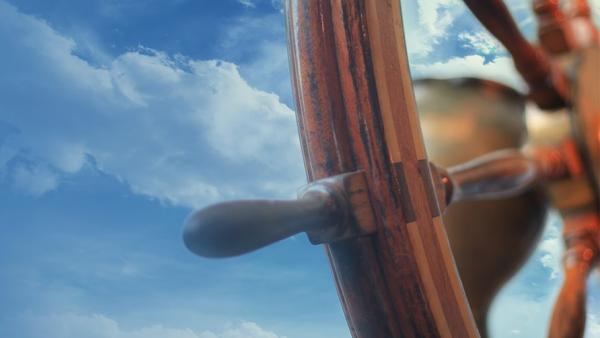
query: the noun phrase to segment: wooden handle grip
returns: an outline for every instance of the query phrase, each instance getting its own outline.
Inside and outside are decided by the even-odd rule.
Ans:
[[[449,182],[452,186],[449,201],[454,202],[465,200],[499,198],[513,196],[528,188],[542,176],[536,161],[526,156],[517,150],[500,150],[485,155],[468,162],[448,169]]]
[[[206,257],[227,257],[239,255],[252,251],[304,231],[329,225],[336,214],[336,205],[326,192],[321,193],[311,193],[300,199],[288,201],[254,200],[226,202],[213,205],[195,212],[187,219],[184,229],[183,240],[188,249],[198,255]]]
[[[373,232],[373,218],[363,175],[357,174],[349,174],[323,181],[305,192],[301,199],[290,201],[277,201],[265,200],[225,202],[207,207],[194,213],[188,218],[184,230],[184,241],[189,250],[203,257],[226,257],[239,255],[252,251],[301,232],[311,232],[313,236],[311,240],[315,243],[324,243],[351,236]],[[561,174],[563,170],[555,170],[564,166],[561,159],[554,156],[528,156],[517,150],[509,149],[493,152],[461,165],[450,168],[446,171],[434,168],[439,177],[436,187],[442,203],[473,199],[499,198],[513,196],[523,191],[540,179],[551,178],[549,172]],[[331,233],[331,228],[339,228]]]

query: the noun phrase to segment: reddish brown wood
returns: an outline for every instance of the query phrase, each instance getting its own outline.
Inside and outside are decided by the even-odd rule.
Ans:
[[[364,172],[359,171],[331,177],[314,182],[302,188],[298,200],[243,200],[222,202],[198,210],[189,216],[184,227],[184,242],[189,250],[202,257],[230,257],[244,254],[305,231],[313,244],[329,243],[372,233],[376,231],[374,217]]]
[[[593,22],[590,7],[587,0],[571,0],[565,1],[561,4],[556,0],[534,0],[533,7],[538,19],[538,35],[541,46],[550,54],[562,54],[579,50],[598,44],[599,38],[599,34]]]
[[[431,176],[422,141],[410,81],[398,0],[320,0],[306,1],[288,0],[287,17],[290,58],[299,125],[306,168],[309,181],[360,169],[365,170],[377,222],[377,234],[326,245],[341,302],[353,337],[478,337],[452,258],[432,190]]]
[[[538,36],[542,47],[550,53],[555,54],[563,53],[569,51],[572,44],[572,37],[566,32],[564,28],[567,21],[567,18],[560,8],[558,1],[554,0],[533,0],[533,8],[538,20]]]
[[[563,107],[565,103],[564,95],[557,86],[561,85],[559,74],[555,73],[548,58],[538,49],[527,41],[518,28],[506,6],[502,0],[463,0],[479,20],[503,45],[512,55],[516,68],[529,86],[531,99],[544,109],[554,109]]]
[[[597,94],[600,90],[600,82],[598,76],[600,72],[600,49],[596,47],[582,50],[574,74],[573,93],[574,111],[573,118],[578,148],[578,159],[571,155],[572,159],[582,161],[581,165],[575,165],[580,170],[570,170],[573,174],[571,178],[554,187],[550,186],[551,196],[555,205],[563,215],[564,223],[563,237],[567,248],[564,259],[565,277],[561,290],[555,304],[549,331],[549,337],[554,338],[562,337],[574,338],[583,336],[586,314],[586,281],[590,271],[598,261],[600,233],[600,204],[598,198],[600,171],[600,98]]]
[[[587,278],[598,258],[598,240],[600,221],[599,223],[598,208],[592,207],[587,210],[563,215],[565,224],[563,235],[567,249],[564,256],[564,262],[565,276],[561,290],[554,306],[549,332],[549,338],[579,338],[583,337],[585,327],[586,313]]]

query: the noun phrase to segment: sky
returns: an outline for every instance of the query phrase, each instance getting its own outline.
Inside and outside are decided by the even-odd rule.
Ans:
[[[303,234],[244,256],[225,260],[200,259],[185,250],[181,240],[181,224],[190,211],[217,201],[245,198],[291,198],[306,181],[299,148],[290,83],[282,8],[280,0],[54,0],[0,0],[0,219],[0,337],[21,338],[349,338],[349,334],[322,247],[310,245]],[[402,2],[412,76],[481,76],[524,89],[504,50],[486,33],[458,0],[407,0]],[[543,337],[553,298],[560,284],[560,220],[552,214],[539,246],[521,273],[503,290],[492,311],[490,326],[494,337]],[[522,30],[532,38],[536,27],[527,3],[513,0],[507,1]],[[600,337],[600,292],[591,292],[587,337]],[[599,289],[597,278],[592,278],[589,287]],[[600,14],[600,1],[595,0],[595,13]]]

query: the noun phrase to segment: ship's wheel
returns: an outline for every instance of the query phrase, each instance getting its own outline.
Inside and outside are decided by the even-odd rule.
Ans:
[[[548,336],[555,338],[582,337],[585,317],[585,281],[598,256],[600,230],[598,196],[600,173],[600,52],[597,35],[585,1],[573,1],[569,11],[561,10],[555,1],[534,1],[539,20],[541,48],[534,47],[522,37],[503,3],[497,0],[464,0],[472,11],[509,51],[530,90],[528,98],[544,109],[566,108],[571,116],[570,129],[562,135],[551,131],[526,143],[523,111],[525,96],[493,82],[471,79],[411,81],[406,49],[399,0],[289,0],[286,9],[290,63],[303,154],[309,184],[300,190],[297,201],[235,201],[213,205],[192,214],[185,225],[184,240],[190,250],[206,257],[226,257],[245,253],[304,231],[312,243],[325,246],[351,334],[355,338],[436,337],[485,337],[487,309],[496,292],[530,254],[544,219],[546,201],[559,210],[564,220],[565,258],[565,281],[554,310]],[[581,26],[587,28],[588,38],[580,38]],[[429,146],[426,151],[422,130]],[[466,123],[473,128],[460,129]]]

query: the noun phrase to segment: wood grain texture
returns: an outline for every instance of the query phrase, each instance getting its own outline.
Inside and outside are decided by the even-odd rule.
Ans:
[[[310,181],[355,170],[365,170],[378,229],[376,234],[331,244],[326,246],[341,302],[353,337],[478,337],[453,260],[441,221],[437,204],[431,200],[431,175],[426,157],[412,92],[399,5],[399,1],[377,0],[314,0],[308,1],[288,0],[287,12],[290,60],[306,169]]]

